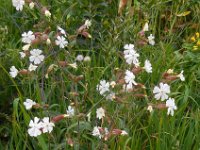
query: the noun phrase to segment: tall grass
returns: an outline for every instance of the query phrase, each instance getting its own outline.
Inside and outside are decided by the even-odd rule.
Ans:
[[[117,14],[119,1],[111,0],[107,1],[99,0],[60,0],[56,1],[50,0],[41,0],[40,2],[44,5],[50,6],[50,11],[52,14],[51,20],[44,19],[38,11],[32,11],[26,6],[22,12],[17,12],[12,6],[12,1],[3,0],[0,4],[0,28],[7,26],[8,32],[1,32],[0,37],[0,124],[0,149],[16,150],[31,149],[29,150],[42,149],[114,149],[118,150],[122,149],[126,150],[145,149],[163,149],[161,150],[178,149],[184,150],[192,149],[196,150],[200,148],[200,130],[199,89],[200,85],[199,56],[199,52],[191,53],[182,47],[183,44],[189,42],[189,38],[196,32],[200,30],[200,2],[197,0],[157,0],[139,1],[137,0],[129,1],[121,16]],[[173,117],[167,116],[165,110],[156,110],[150,114],[147,110],[147,103],[154,101],[151,96],[139,99],[132,96],[127,96],[122,102],[108,101],[101,97],[96,90],[96,86],[101,79],[112,80],[116,79],[115,73],[118,68],[124,70],[126,69],[125,61],[121,55],[124,45],[128,43],[138,43],[139,37],[138,33],[147,20],[149,21],[150,31],[146,33],[146,37],[151,33],[155,35],[156,39],[156,45],[152,46],[148,45],[142,46],[138,44],[136,48],[142,57],[140,59],[143,63],[147,58],[152,62],[153,72],[151,75],[144,74],[139,77],[139,80],[146,85],[146,91],[148,95],[152,95],[152,88],[160,82],[162,74],[166,71],[171,68],[178,72],[183,69],[186,80],[184,83],[179,81],[173,81],[171,88],[172,94],[176,101],[178,108]],[[75,35],[76,31],[86,18],[92,19],[92,25],[88,32],[93,36],[90,40],[79,36],[75,39],[70,39],[70,44],[65,50],[55,49],[51,51],[47,48],[43,50],[47,53],[46,64],[38,68],[35,74],[28,76],[24,76],[14,79],[9,76],[9,68],[13,65],[23,68],[27,62],[21,60],[18,54],[22,46],[20,38],[22,33],[29,30],[40,31],[45,27],[49,26],[55,30],[57,25],[61,26],[66,29],[68,35]],[[44,117],[48,116],[50,117],[65,113],[68,106],[71,102],[75,103],[76,110],[80,113],[87,114],[92,111],[91,122],[88,122],[86,117],[76,117],[64,120],[58,123],[51,134],[46,134],[33,138],[28,135],[27,130],[30,119],[36,116]],[[128,132],[128,136],[120,136],[112,137],[106,142],[90,135],[94,126],[100,123],[95,117],[96,108],[103,106],[106,109],[106,114],[110,123],[108,128],[116,127],[114,128],[124,129]],[[73,61],[78,54],[89,55],[91,58],[91,62],[85,63],[79,63],[77,70],[66,68],[61,68],[49,75],[49,79],[45,79],[45,72],[48,68],[50,64],[56,64],[60,60]],[[49,108],[30,111],[25,110],[23,102],[26,98],[30,98],[41,104],[48,104]],[[85,78],[77,83],[72,81],[68,75],[83,75]],[[179,17],[176,15],[186,11],[192,11],[189,15]],[[34,24],[45,21],[41,28],[34,28]],[[66,141],[71,138],[74,142],[73,148]],[[74,96],[69,92],[77,92],[80,96]]]

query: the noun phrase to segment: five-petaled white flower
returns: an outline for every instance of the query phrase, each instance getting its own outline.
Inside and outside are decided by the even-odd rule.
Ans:
[[[18,70],[14,67],[16,66],[12,66],[10,69],[10,72],[9,73],[12,78],[15,78],[18,74]]]
[[[166,102],[166,107],[168,107],[167,115],[168,114],[169,116],[169,113],[172,117],[174,114],[174,110],[177,110],[177,105],[176,107],[175,100],[173,98],[169,98]]]
[[[97,90],[101,93],[99,94],[104,95],[105,93],[110,91],[109,88],[110,85],[109,82],[104,81],[106,80],[102,80],[101,79],[100,84],[97,85]]]
[[[90,20],[87,19],[84,24],[84,25],[88,28],[88,30],[91,25],[92,24]]]
[[[22,42],[25,43],[30,44],[34,39],[35,41],[35,36],[32,31],[27,31],[29,32],[24,32],[22,35]]]
[[[147,73],[152,73],[152,66],[149,60],[145,60],[145,63],[144,68]]]
[[[139,66],[139,64],[140,64],[138,59],[139,55],[136,51],[135,52],[134,45],[132,44],[126,44],[124,47],[125,51],[124,49],[124,57],[127,63],[131,65],[132,64],[136,65],[134,66]]]
[[[26,54],[23,52],[19,52],[20,56],[22,59],[25,58]]]
[[[25,103],[24,101],[23,103],[26,109],[29,110],[35,105],[36,105],[36,101],[35,103],[34,101],[30,99],[26,99]]]
[[[46,132],[51,133],[52,131],[54,126],[55,126],[53,122],[50,121],[49,117],[44,117],[42,120],[41,125],[43,134],[44,133],[48,133]]]
[[[99,119],[103,119],[101,118],[105,117],[105,110],[101,107],[97,109],[96,112],[96,117]]]
[[[42,50],[36,49],[34,49],[30,51],[31,56],[29,58],[30,62],[34,62],[34,64],[40,64],[44,59],[44,55],[42,55]]]
[[[61,34],[63,34],[66,38],[66,33],[64,29],[59,26],[57,26],[57,28]]]
[[[74,116],[75,112],[74,108],[72,106],[68,106],[68,109],[66,111],[69,116]]]
[[[178,78],[179,77],[181,81],[185,81],[185,78],[183,74],[184,71],[182,70],[180,74],[178,74]]]
[[[115,95],[115,93],[114,92],[110,92],[106,97],[107,100],[112,100],[116,98]]]
[[[34,116],[34,121],[32,120],[30,121],[29,126],[31,128],[28,129],[28,133],[30,136],[37,137],[39,135],[41,135],[42,131],[41,132],[42,124],[43,123],[41,123],[39,118],[35,117]]]
[[[154,41],[155,38],[151,33],[149,37],[148,35],[148,41],[150,45],[155,45],[155,39]]]
[[[80,62],[84,60],[84,56],[80,54],[78,56],[77,54],[76,61],[78,61]]]
[[[147,109],[150,113],[153,111],[153,108],[150,104]]]
[[[121,134],[122,136],[127,135],[129,134],[124,130],[122,130]]]
[[[36,70],[38,66],[34,65],[31,63],[30,64],[28,70],[31,71],[35,71]]]
[[[68,45],[68,41],[66,41],[66,39],[62,36],[57,36],[57,40],[56,38],[55,44],[59,46],[61,48],[63,48],[67,46]]]
[[[14,7],[15,7],[17,11],[22,11],[23,9],[23,5],[24,7],[25,1],[23,0],[12,0],[12,3]]]
[[[96,136],[100,138],[101,140],[102,136],[99,130],[99,127],[95,126],[93,129],[92,134],[94,136]]]
[[[124,78],[127,85],[126,86],[127,90],[134,88],[133,87],[133,85],[137,85],[137,83],[135,81],[135,76],[131,71],[127,70],[126,70],[125,74],[125,78]]]
[[[168,95],[166,95],[170,93],[170,86],[167,84],[160,83],[159,86],[160,84],[160,88],[157,86],[154,87],[153,93],[155,94],[155,97],[158,101],[160,98],[162,102],[163,101],[167,99],[168,99]]]

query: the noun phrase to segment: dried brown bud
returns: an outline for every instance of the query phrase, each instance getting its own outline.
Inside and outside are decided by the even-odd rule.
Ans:
[[[65,61],[58,61],[59,66],[64,67],[68,65],[69,64]]]
[[[30,73],[28,70],[24,69],[23,69],[19,71],[19,74],[26,75]]]
[[[162,103],[155,105],[152,107],[159,109],[166,109],[166,107],[167,109],[166,104]]]
[[[92,38],[92,36],[86,31],[82,31],[84,32],[78,33],[84,36],[86,38]]]
[[[118,15],[119,13],[121,15],[123,10],[127,3],[127,0],[120,0],[118,11]]]
[[[134,74],[135,75],[139,73],[144,69],[140,67],[136,67],[138,68],[132,68],[132,71]]]
[[[54,119],[53,117],[51,121],[55,123],[67,117],[69,117],[69,115],[65,114],[60,114],[62,115],[55,116]]]
[[[148,95],[142,94],[134,94],[135,97],[142,98],[146,97]]]
[[[71,137],[67,138],[67,144],[71,146],[72,148],[74,144],[74,143],[72,139],[70,138]]]
[[[69,94],[74,97],[77,96],[79,96],[79,93],[75,92],[70,92]]]

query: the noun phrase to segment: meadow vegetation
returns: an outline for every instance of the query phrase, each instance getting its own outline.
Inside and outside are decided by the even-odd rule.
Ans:
[[[181,150],[200,149],[200,12],[200,0],[194,0],[24,0],[3,0],[0,4],[0,137],[0,150],[45,150],[49,149],[54,150],[72,149],[79,150],[108,150],[131,150],[152,149],[165,150],[174,149]]]

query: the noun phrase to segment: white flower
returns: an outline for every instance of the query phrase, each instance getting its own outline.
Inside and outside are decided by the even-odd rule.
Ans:
[[[50,121],[49,117],[44,117],[42,120],[41,125],[43,134],[44,133],[48,133],[46,132],[51,133],[51,131],[52,131],[54,126],[55,126],[53,122],[50,122]]]
[[[124,47],[125,50],[134,50],[134,45],[132,44],[125,44]]]
[[[147,73],[152,73],[152,66],[149,60],[145,60],[145,63],[144,68]]]
[[[183,74],[184,71],[182,70],[180,74],[177,76],[179,77],[181,81],[185,81],[185,78]]]
[[[170,93],[170,86],[167,84],[160,83],[159,86],[160,84],[160,88],[157,86],[154,87],[153,93],[155,94],[155,97],[158,101],[160,98],[162,102],[163,101],[167,99],[168,99],[168,95],[166,95]]]
[[[14,67],[16,66],[12,66],[10,69],[10,72],[9,73],[12,78],[15,78],[18,74],[18,70]]]
[[[29,3],[29,8],[32,9],[33,9],[35,5],[34,2],[30,2],[32,3]]]
[[[27,44],[23,46],[22,49],[24,51],[30,50],[29,49],[31,45],[32,44]]]
[[[84,58],[84,62],[90,62],[91,60],[90,56],[85,56]]]
[[[177,110],[177,105],[176,107],[175,100],[173,98],[169,98],[166,102],[166,107],[168,107],[168,113],[167,111],[168,116],[170,113],[172,117],[174,114],[174,110]]]
[[[63,48],[67,46],[68,44],[68,43],[64,37],[62,36],[57,36],[57,38],[55,42],[56,44],[57,45],[61,48]]]
[[[23,52],[19,52],[21,58],[25,58],[26,54]]]
[[[173,74],[174,73],[173,69],[168,69],[167,72],[169,74]]]
[[[101,140],[102,136],[99,130],[99,127],[95,126],[93,129],[92,134],[94,136],[96,136],[100,138]]]
[[[49,18],[51,17],[51,14],[49,10],[45,10],[45,16]]]
[[[84,25],[88,28],[91,26],[91,21],[87,19],[88,20],[86,20]]]
[[[66,33],[64,29],[59,26],[57,26],[57,28],[60,32],[62,34],[66,37]]]
[[[111,100],[115,99],[115,93],[114,92],[110,92],[106,97],[107,100]]]
[[[129,134],[124,130],[122,130],[121,134],[122,136],[127,135]]]
[[[101,118],[105,117],[105,110],[101,107],[97,109],[96,112],[96,117],[99,119],[103,119]]]
[[[34,116],[34,121],[32,120],[30,121],[29,126],[31,128],[28,129],[28,133],[30,136],[37,137],[38,135],[42,135],[40,134],[42,133],[40,129],[42,128],[42,125],[40,121],[39,122],[39,118],[35,117]]]
[[[97,89],[100,93],[102,95],[106,94],[105,93],[110,91],[109,88],[110,84],[109,86],[109,82],[104,81],[106,80],[102,80],[101,79],[100,84],[97,85]]]
[[[84,56],[82,55],[77,55],[76,60],[77,61],[81,62],[82,61],[84,60]]]
[[[23,0],[12,0],[12,3],[14,7],[15,7],[17,11],[22,11],[23,9],[23,5],[24,7],[25,1]]]
[[[153,108],[150,104],[147,109],[150,113],[153,111]]]
[[[67,64],[70,66],[75,69],[77,69],[77,64],[75,63],[71,63],[73,64]]]
[[[34,64],[40,64],[44,59],[44,55],[42,55],[42,50],[36,49],[34,49],[30,51],[31,56],[29,58],[30,62],[34,62]]]
[[[111,81],[110,84],[111,87],[114,88],[116,84],[116,82],[115,81]]]
[[[75,112],[74,108],[72,106],[68,106],[68,109],[66,111],[69,116],[74,116]]]
[[[132,89],[133,87],[133,85],[137,85],[137,83],[135,81],[135,76],[131,71],[127,70],[126,70],[125,74],[125,78],[124,78],[127,85],[126,89],[127,87],[127,91],[128,89]]]
[[[29,32],[24,32],[22,35],[22,42],[25,43],[30,44],[34,39],[35,41],[35,36],[32,31],[27,31]]]
[[[30,64],[28,70],[31,71],[35,71],[36,70],[38,66],[34,65],[31,63]]]
[[[36,105],[36,101],[35,103],[34,101],[30,99],[26,99],[25,103],[24,101],[23,103],[26,109],[29,110],[35,105]]]
[[[154,40],[155,38],[151,33],[149,37],[148,35],[148,41],[150,45],[155,45],[155,41]]]
[[[142,30],[145,31],[149,31],[149,26],[147,21],[144,25]]]
[[[139,66],[139,59],[138,61],[139,54],[135,51],[134,46],[133,44],[126,44],[124,47],[125,51],[124,49],[124,57],[127,63],[131,65],[132,64],[136,65],[134,66]]]

